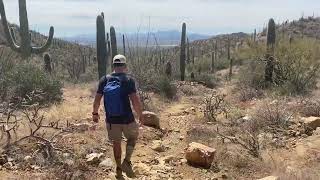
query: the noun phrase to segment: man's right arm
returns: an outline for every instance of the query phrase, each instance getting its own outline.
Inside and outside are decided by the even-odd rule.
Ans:
[[[93,105],[93,109],[92,113],[93,121],[97,123],[98,122],[100,117],[99,114],[99,109],[101,100],[103,96],[102,94],[97,93],[95,97]]]
[[[142,114],[142,105],[138,94],[137,93],[133,93],[129,95],[131,101],[134,109],[137,114],[139,118],[139,119],[141,126],[144,122]]]

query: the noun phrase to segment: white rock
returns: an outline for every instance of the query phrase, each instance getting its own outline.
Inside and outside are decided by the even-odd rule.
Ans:
[[[92,154],[88,154],[86,157],[87,161],[87,163],[91,164],[95,164],[95,165],[100,163],[101,162],[101,158],[105,155],[102,153],[90,153]]]
[[[32,163],[33,159],[31,156],[25,156],[24,159],[24,161],[28,163]]]
[[[216,149],[209,147],[199,143],[191,142],[193,143],[190,143],[186,151],[186,158],[189,163],[195,165],[200,166],[206,168],[210,168],[212,163],[214,159],[214,154],[215,156]]]
[[[315,131],[313,133],[314,136],[319,135],[320,135],[320,127],[317,127]]]
[[[77,132],[81,133],[89,130],[92,125],[88,123],[79,123],[77,124],[71,124],[70,128],[74,131]]]
[[[320,117],[308,117],[306,118],[302,118],[302,120],[305,124],[306,125],[312,129],[315,130],[318,128],[316,127],[320,127]]]
[[[99,167],[108,168],[109,169],[110,167],[110,169],[114,167],[114,166],[113,162],[111,158],[107,158],[103,160],[99,165]]]

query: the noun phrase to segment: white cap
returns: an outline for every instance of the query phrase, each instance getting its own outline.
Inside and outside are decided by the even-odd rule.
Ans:
[[[126,57],[123,55],[120,54],[116,55],[113,59],[113,64],[126,64]]]

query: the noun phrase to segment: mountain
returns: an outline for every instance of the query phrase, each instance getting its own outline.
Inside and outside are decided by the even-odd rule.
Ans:
[[[138,44],[140,46],[146,46],[147,42],[151,46],[155,45],[166,46],[174,46],[179,44],[180,43],[181,33],[178,31],[156,31],[158,32],[144,33],[131,33],[125,34],[126,44],[129,42],[130,45],[135,46]],[[73,42],[77,42],[81,44],[92,45],[94,45],[96,40],[96,35],[94,34],[87,34],[83,35],[79,35],[71,37],[66,37],[62,39]],[[189,33],[188,36],[189,40],[192,41],[210,38],[211,36],[207,35],[194,33]],[[122,34],[118,32],[117,37],[117,41],[118,46],[122,46]]]

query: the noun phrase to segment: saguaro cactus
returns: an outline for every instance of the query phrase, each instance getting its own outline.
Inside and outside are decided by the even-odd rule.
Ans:
[[[253,37],[253,41],[255,44],[256,40],[256,35],[257,37],[256,29],[254,29]]]
[[[97,53],[98,69],[99,79],[104,76],[106,75],[107,63],[106,41],[105,34],[105,27],[104,18],[100,15],[98,16],[97,17],[96,24],[97,28],[96,33]]]
[[[20,31],[21,44],[19,46],[18,43],[14,37],[15,37],[14,33],[10,29],[6,16],[3,0],[0,0],[0,13],[4,31],[7,41],[11,49],[19,53],[23,58],[27,58],[31,56],[31,54],[40,54],[46,51],[49,47],[51,45],[54,33],[54,28],[50,26],[49,36],[46,42],[43,46],[39,47],[32,47],[31,44],[31,38],[30,34],[28,18],[26,6],[26,0],[19,0],[19,13],[20,27],[19,31]]]
[[[169,77],[173,76],[172,75],[172,66],[170,62],[167,62],[165,72],[165,74]]]
[[[52,73],[51,58],[49,54],[47,53],[45,53],[43,57],[45,65],[44,63],[44,67],[45,71],[49,73],[50,75]]]
[[[270,19],[268,24],[267,41],[267,51],[266,58],[267,62],[265,70],[265,80],[268,82],[272,82],[273,80],[274,62],[275,40],[276,42],[276,27],[275,23],[273,19]]]
[[[215,71],[215,59],[216,55],[215,57],[215,52],[212,52],[211,55],[211,62],[212,60],[211,65],[211,72],[214,73]]]
[[[185,79],[185,68],[186,52],[186,25],[187,24],[183,23],[182,28],[181,42],[180,51],[180,71],[181,81],[184,81]]]
[[[111,44],[112,54],[111,58],[112,60],[114,56],[115,57],[118,53],[117,50],[117,42],[115,29],[112,25],[110,28],[110,34]]]
[[[187,50],[186,48],[187,52],[187,60],[186,58],[188,65],[190,62],[190,49],[189,38],[187,38]]]
[[[126,52],[125,39],[125,35],[123,33],[122,37],[123,45],[123,55],[126,56]]]

